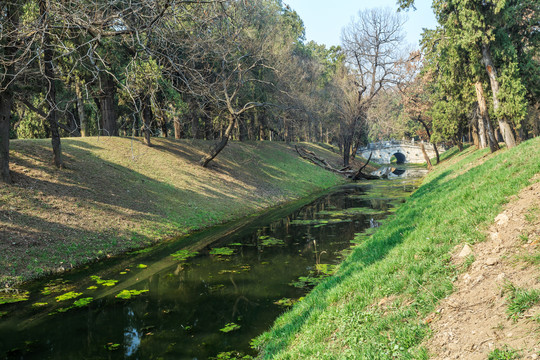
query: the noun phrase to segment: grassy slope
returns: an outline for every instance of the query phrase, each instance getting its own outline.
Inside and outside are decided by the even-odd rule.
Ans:
[[[256,212],[268,207],[338,184],[342,179],[299,158],[290,145],[269,142],[231,143],[211,165],[210,169],[204,169],[196,164],[210,144],[202,141],[155,139],[152,149],[125,138],[88,138],[84,139],[63,139],[62,144],[68,169],[60,171],[52,167],[49,140],[25,140],[11,142],[11,155],[14,186],[0,186],[0,280],[8,283],[23,280],[153,243],[158,240],[186,233]],[[337,154],[315,145],[305,145],[336,165],[340,160]]]
[[[475,151],[468,149],[461,155],[451,158],[437,167],[404,205],[366,242],[358,246],[341,266],[337,274],[315,288],[307,297],[278,319],[271,330],[256,340],[262,350],[261,358],[268,359],[393,359],[428,358],[420,343],[429,333],[429,326],[422,320],[435,308],[437,301],[452,292],[452,282],[461,270],[450,264],[450,253],[457,244],[479,242],[485,238],[484,231],[510,197],[528,184],[533,175],[540,172],[540,138],[535,138],[513,149],[490,154],[487,150]]]

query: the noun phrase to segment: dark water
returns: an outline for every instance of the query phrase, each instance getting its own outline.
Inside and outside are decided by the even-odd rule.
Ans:
[[[264,332],[287,307],[276,303],[298,300],[311,288],[291,285],[303,277],[308,282],[320,277],[340,261],[350,247],[355,234],[367,231],[392,212],[416,186],[416,181],[398,179],[342,186],[307,204],[276,210],[240,224],[226,225],[153,250],[94,265],[62,277],[28,285],[29,300],[16,304],[0,305],[0,358],[1,359],[205,359],[215,357],[221,352],[238,351],[244,354],[256,355],[249,345],[251,339]],[[189,249],[199,251],[197,256],[181,261],[169,255],[187,245]],[[115,297],[124,290],[146,290],[128,300]],[[233,255],[211,255],[210,250],[225,247],[233,249]],[[71,291],[81,295],[73,299],[61,300],[56,297]],[[119,280],[115,283],[100,284],[92,276],[98,276],[103,280]],[[87,299],[88,305],[83,302],[73,305],[79,299]],[[223,332],[228,324],[232,331]]]

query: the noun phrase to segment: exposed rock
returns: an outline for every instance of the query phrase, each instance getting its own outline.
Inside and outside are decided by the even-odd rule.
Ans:
[[[466,244],[461,251],[458,256],[458,257],[462,258],[466,258],[467,257],[473,253],[471,247],[467,244]]]
[[[489,266],[493,266],[497,264],[498,263],[498,259],[496,258],[488,258],[485,262],[485,264]]]
[[[499,226],[503,226],[507,224],[509,220],[509,219],[508,215],[504,212],[500,214],[495,218],[495,223]]]

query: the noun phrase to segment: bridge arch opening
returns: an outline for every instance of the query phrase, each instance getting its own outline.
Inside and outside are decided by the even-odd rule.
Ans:
[[[393,154],[390,161],[391,163],[404,164],[406,160],[406,159],[405,155],[399,152],[397,152]]]

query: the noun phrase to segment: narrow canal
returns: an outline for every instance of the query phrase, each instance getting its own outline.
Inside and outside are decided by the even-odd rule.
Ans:
[[[300,300],[318,281],[331,273],[354,245],[355,234],[372,233],[383,219],[391,214],[417,186],[418,179],[394,177],[394,179],[343,185],[308,203],[275,210],[239,223],[221,226],[150,250],[142,251],[91,266],[81,270],[28,285],[21,294],[27,300],[20,303],[0,305],[0,359],[213,359],[226,351],[256,356],[249,341],[268,329],[276,318],[295,302]]]

